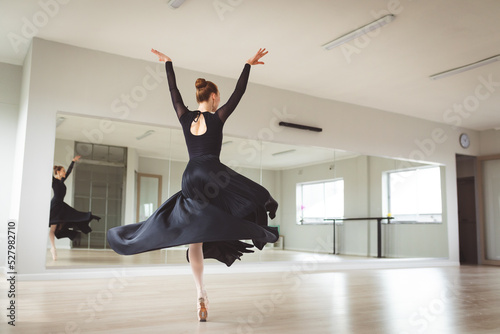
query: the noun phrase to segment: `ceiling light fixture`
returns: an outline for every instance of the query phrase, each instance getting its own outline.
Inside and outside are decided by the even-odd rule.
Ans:
[[[296,149],[292,149],[288,150],[275,153],[272,154],[272,156],[276,156],[286,154],[291,153],[296,151]]]
[[[324,50],[330,50],[338,46],[361,36],[367,33],[383,26],[391,22],[395,19],[395,15],[391,14],[388,14],[368,24],[346,34],[328,43],[323,45]]]
[[[169,0],[168,4],[171,8],[176,9],[180,7],[184,2],[186,0]]]
[[[138,140],[141,140],[146,137],[149,136],[155,132],[154,130],[149,130],[147,131],[141,135],[135,138]]]
[[[492,63],[500,60],[500,55],[496,55],[476,62],[459,67],[449,70],[435,74],[430,76],[431,79],[436,80],[453,75],[467,71],[472,69]]]

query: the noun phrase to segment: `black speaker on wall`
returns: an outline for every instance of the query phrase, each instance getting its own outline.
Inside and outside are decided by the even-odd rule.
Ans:
[[[313,127],[299,124],[284,122],[279,122],[279,125],[282,126],[294,128],[303,130],[307,130],[317,132],[322,132],[322,128]]]

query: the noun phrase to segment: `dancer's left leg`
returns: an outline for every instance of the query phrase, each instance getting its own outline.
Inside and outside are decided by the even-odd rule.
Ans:
[[[57,226],[56,224],[50,226],[49,234],[49,238],[51,245],[51,249],[50,249],[52,256],[53,260],[57,260],[57,255],[55,245],[55,233]]]

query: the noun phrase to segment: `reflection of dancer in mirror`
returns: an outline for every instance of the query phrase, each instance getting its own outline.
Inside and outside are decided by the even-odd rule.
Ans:
[[[271,219],[275,217],[278,204],[264,187],[237,173],[219,161],[223,135],[223,125],[234,110],[245,92],[251,66],[264,63],[259,60],[268,53],[265,49],[261,49],[246,62],[235,89],[226,104],[219,108],[220,96],[217,86],[213,83],[200,78],[196,80],[196,97],[199,104],[197,111],[190,111],[184,104],[177,86],[171,59],[159,51],[151,50],[165,64],[170,92],[174,108],[182,127],[189,154],[189,160],[182,178],[182,190],[163,203],[153,215],[143,222],[136,224],[130,224],[110,229],[107,235],[110,246],[118,253],[128,255],[158,249],[181,245],[188,245],[187,258],[191,265],[198,294],[197,314],[200,321],[207,321],[207,296],[203,283],[203,258],[213,258],[229,266],[244,253],[254,252],[248,248],[255,246],[261,250],[267,242],[275,242],[278,238],[277,228],[268,226],[267,213]],[[239,241],[252,239],[253,245]]]
[[[49,237],[51,245],[51,251],[53,260],[57,259],[54,236],[59,239],[66,237],[72,240],[78,235],[79,231],[87,234],[92,231],[89,225],[90,221],[94,219],[99,220],[102,218],[92,215],[92,212],[81,212],[74,209],[64,202],[64,198],[66,193],[66,186],[64,182],[70,174],[74,166],[75,162],[79,160],[81,156],[76,156],[72,161],[67,171],[61,166],[53,166],[54,174],[52,180],[52,187],[54,195],[51,201],[50,218],[49,225],[50,229],[49,233]]]

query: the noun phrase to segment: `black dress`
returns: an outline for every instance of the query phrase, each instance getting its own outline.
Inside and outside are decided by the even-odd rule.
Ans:
[[[49,226],[56,224],[58,225],[55,232],[55,236],[59,239],[60,238],[68,237],[72,240],[75,238],[79,231],[86,233],[88,233],[92,231],[89,224],[92,219],[100,220],[100,217],[95,216],[90,212],[81,212],[74,209],[64,202],[64,199],[67,189],[64,183],[67,178],[70,174],[74,166],[74,160],[70,165],[66,173],[66,176],[60,180],[53,177],[52,180],[52,187],[54,194],[51,203]]]
[[[144,222],[116,227],[109,230],[106,236],[110,245],[118,254],[129,255],[169,247],[203,242],[203,250],[204,258],[213,258],[229,266],[244,253],[253,251],[249,249],[255,246],[259,249],[263,248],[267,242],[274,242],[279,239],[277,228],[268,226],[268,214],[271,219],[275,217],[278,204],[264,187],[243,176],[221,163],[219,159],[223,136],[222,132],[225,121],[234,110],[245,91],[251,66],[246,64],[233,93],[226,104],[213,113],[203,112],[207,130],[203,135],[193,135],[190,130],[191,124],[199,119],[201,111],[189,111],[184,104],[176,85],[175,76],[171,62],[166,62],[166,69],[169,87],[174,107],[182,127],[189,154],[189,161],[182,177],[182,190],[172,196],[165,202]],[[252,240],[253,245],[239,241]]]

